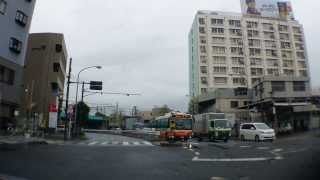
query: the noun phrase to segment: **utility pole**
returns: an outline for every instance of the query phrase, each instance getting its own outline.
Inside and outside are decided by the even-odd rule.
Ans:
[[[70,128],[71,122],[70,124],[71,119],[68,116],[68,111],[69,95],[69,91],[71,82],[70,81],[71,73],[72,67],[71,69],[72,63],[72,58],[70,58],[69,67],[69,69],[67,77],[67,86],[66,99],[65,112],[65,116],[66,120],[65,118],[64,140],[66,140],[71,137],[70,136],[71,126]],[[67,130],[67,126],[69,130],[68,132]],[[69,126],[68,124],[69,122]]]
[[[84,94],[84,88],[85,82],[83,82],[82,85],[82,91],[81,102],[83,102]]]

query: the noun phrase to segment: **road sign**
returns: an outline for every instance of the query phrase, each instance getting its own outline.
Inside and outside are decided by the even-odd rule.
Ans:
[[[103,85],[102,81],[90,81],[90,90],[102,90],[102,85]]]

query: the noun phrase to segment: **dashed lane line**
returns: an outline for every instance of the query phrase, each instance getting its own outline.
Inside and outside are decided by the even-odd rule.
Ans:
[[[200,158],[196,156],[196,157],[193,158],[192,161],[197,162],[252,162],[263,161],[274,160],[278,160],[278,158],[276,157],[273,158],[269,157],[250,158],[212,158],[214,159],[208,158]]]
[[[98,143],[98,141],[95,141],[90,143],[87,145],[92,146]]]

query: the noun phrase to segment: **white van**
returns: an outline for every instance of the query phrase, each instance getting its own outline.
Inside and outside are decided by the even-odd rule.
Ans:
[[[275,133],[274,129],[272,129],[264,123],[245,123],[240,125],[240,138],[242,141],[247,140],[252,140],[259,141],[270,140],[272,141],[276,139]]]

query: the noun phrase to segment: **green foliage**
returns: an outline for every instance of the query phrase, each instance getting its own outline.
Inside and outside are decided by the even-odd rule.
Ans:
[[[79,102],[77,106],[77,119],[79,123],[80,121],[80,125],[82,128],[85,124],[85,123],[88,119],[89,114],[90,110],[90,107],[86,104],[83,102]]]

